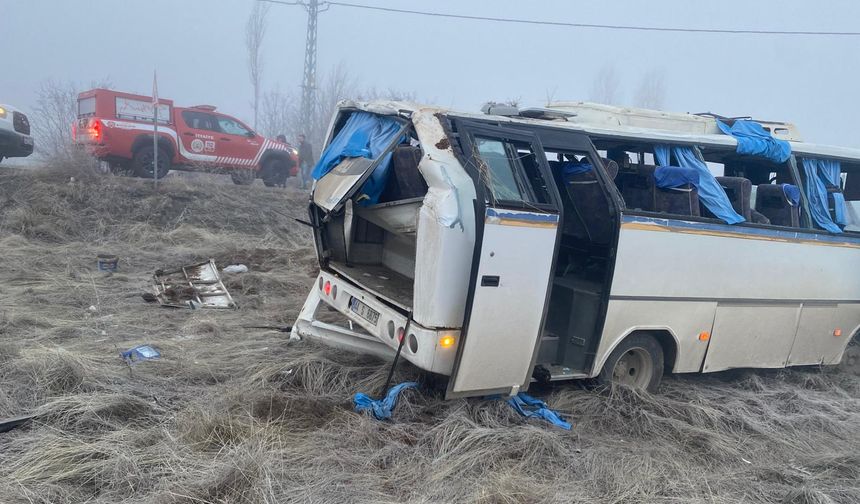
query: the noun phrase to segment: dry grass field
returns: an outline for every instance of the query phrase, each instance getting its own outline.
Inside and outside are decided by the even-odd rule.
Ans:
[[[317,268],[307,228],[288,217],[303,214],[307,195],[291,188],[239,187],[194,179],[165,181],[155,193],[148,181],[115,177],[71,179],[58,171],[19,172],[6,169],[0,176],[0,418],[36,413],[33,423],[0,435],[0,504],[49,503],[283,503],[287,502],[676,503],[860,503],[860,378],[835,369],[751,371],[667,378],[658,396],[640,395],[627,390],[591,390],[575,384],[536,392],[574,423],[570,432],[518,417],[502,400],[442,400],[433,394],[406,391],[390,423],[353,413],[350,398],[356,392],[377,392],[387,373],[387,363],[318,346],[306,341],[289,342],[286,333],[250,327],[290,325],[313,282]],[[211,258],[221,267],[237,262],[249,265],[250,272],[223,276],[240,307],[229,311],[166,309],[142,300],[154,271]],[[127,368],[117,353],[140,343],[159,348],[163,358]],[[120,256],[119,271],[110,275],[96,271],[96,256],[102,252]],[[397,380],[415,378],[415,369],[400,365]]]

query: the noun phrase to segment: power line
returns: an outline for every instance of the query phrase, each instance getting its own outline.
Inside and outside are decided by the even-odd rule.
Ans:
[[[662,27],[626,25],[580,23],[534,20],[455,14],[392,8],[336,1],[320,2],[327,5],[386,12],[436,17],[483,21],[575,28],[639,31],[720,34],[775,35],[822,36],[860,36],[860,32],[822,31],[763,30],[747,29],[718,29]],[[289,3],[277,0],[258,0],[276,3]]]

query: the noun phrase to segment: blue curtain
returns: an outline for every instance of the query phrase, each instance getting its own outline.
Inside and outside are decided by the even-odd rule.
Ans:
[[[748,120],[736,120],[731,127],[721,121],[717,120],[717,125],[723,133],[734,137],[737,141],[737,154],[762,157],[779,164],[786,162],[791,154],[791,148],[789,142],[776,139],[757,122]]]
[[[810,213],[815,224],[819,227],[832,233],[842,233],[841,229],[831,217],[829,211],[828,201],[827,184],[840,186],[840,161],[820,159],[803,158],[802,162],[805,178],[804,190],[809,201]],[[844,219],[844,199],[836,197],[836,215],[842,214]]]
[[[706,208],[719,218],[729,224],[744,222],[744,218],[735,211],[727,195],[708,168],[705,162],[699,159],[692,147],[682,146],[672,146],[671,151],[675,156],[681,168],[692,168],[698,172],[699,178],[697,186],[699,199]],[[666,166],[670,165],[670,147],[666,145],[655,145],[654,152],[658,165]]]

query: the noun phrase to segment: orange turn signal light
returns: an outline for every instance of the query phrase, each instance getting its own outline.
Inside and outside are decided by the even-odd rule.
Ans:
[[[837,328],[833,331],[833,335],[836,337],[841,337],[842,333],[842,332],[841,328]]]
[[[453,346],[455,342],[455,338],[453,336],[447,335],[442,337],[439,341],[439,345],[443,348],[449,348]]]
[[[699,333],[698,338],[701,341],[708,341],[710,338],[710,333],[706,331],[704,331]]]

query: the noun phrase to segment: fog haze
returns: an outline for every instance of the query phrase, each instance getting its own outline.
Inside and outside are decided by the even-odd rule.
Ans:
[[[517,99],[523,105],[542,106],[549,94],[556,99],[587,100],[596,75],[604,68],[614,67],[620,80],[618,102],[631,105],[642,75],[652,70],[663,76],[666,110],[715,113],[795,122],[807,141],[860,147],[860,139],[852,120],[860,115],[860,100],[856,99],[860,37],[749,35],[620,31],[495,23],[387,13],[333,6],[319,16],[319,73],[341,63],[363,86],[406,91],[435,104],[476,111],[483,101]],[[247,75],[244,28],[253,0],[0,0],[0,45],[4,53],[0,82],[0,101],[29,110],[34,106],[40,83],[48,79],[76,82],[83,86],[106,78],[118,89],[150,94],[153,69],[158,71],[160,95],[183,105],[206,103],[251,122],[253,93]],[[645,2],[632,0],[602,1],[430,0],[426,1],[362,0],[372,5],[452,13],[573,22],[699,28],[848,31],[858,29],[860,3],[846,0],[829,2],[779,1],[726,1],[705,3],[676,0]],[[301,7],[272,5],[264,48],[263,88],[299,93],[305,41],[306,13]]]

